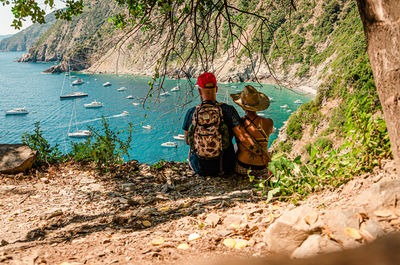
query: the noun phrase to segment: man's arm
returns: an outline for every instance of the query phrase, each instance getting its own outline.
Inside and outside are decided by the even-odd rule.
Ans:
[[[184,133],[185,137],[185,141],[187,145],[189,145],[188,140],[188,131],[185,130]]]

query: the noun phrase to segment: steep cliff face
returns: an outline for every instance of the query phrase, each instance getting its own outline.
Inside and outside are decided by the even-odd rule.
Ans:
[[[91,61],[98,57],[103,49],[108,49],[113,43],[111,36],[115,33],[111,25],[107,23],[108,19],[116,10],[116,3],[108,1],[100,1],[92,0],[85,2],[85,7],[83,13],[75,18],[71,21],[63,21],[59,20],[54,23],[50,29],[45,32],[19,61],[24,62],[51,61],[62,61],[62,62],[59,66],[49,69],[49,72],[61,72],[67,70],[67,60],[69,61],[71,70],[81,70],[90,66]]]
[[[46,24],[34,24],[23,30],[19,32],[0,41],[0,51],[24,51],[30,48],[43,34],[49,30],[56,21],[55,17],[53,12],[45,17]]]
[[[330,64],[336,56],[336,47],[330,35],[349,14],[349,0],[325,2],[327,1],[298,1],[297,5],[298,11],[290,17],[286,17],[280,9],[272,9],[266,14],[274,25],[273,32],[274,42],[263,51],[269,55],[270,65],[274,70],[274,75],[271,75],[270,69],[265,63],[261,63],[255,53],[252,62],[244,51],[233,52],[231,43],[221,33],[220,47],[211,70],[217,73],[219,80],[227,82],[255,81],[255,75],[259,81],[274,83],[278,80],[281,84],[298,88],[302,87],[314,93],[323,81],[323,77],[329,72]],[[62,60],[61,64],[51,68],[48,72],[58,72],[65,71],[67,63],[63,58],[70,60],[72,69],[90,72],[138,74],[136,75],[152,75],[160,52],[160,45],[156,41],[143,47],[143,41],[148,36],[144,33],[139,32],[128,37],[128,32],[115,31],[105,19],[115,13],[117,8],[107,1],[88,1],[84,13],[75,18],[71,22],[57,21],[51,29],[47,31],[20,61],[53,61]],[[179,63],[173,59],[169,65],[168,76],[173,77],[182,76]],[[184,70],[190,75],[194,76],[205,69],[192,60]],[[254,27],[251,21],[243,25],[247,29]],[[249,45],[259,45],[255,37]],[[254,74],[253,67],[257,70]]]

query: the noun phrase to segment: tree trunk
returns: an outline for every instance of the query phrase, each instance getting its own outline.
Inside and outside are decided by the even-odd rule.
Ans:
[[[391,143],[392,153],[399,169],[400,167],[400,0],[357,0],[359,12],[362,20],[367,41],[367,45],[368,53],[378,93],[383,109],[384,116],[387,126]]]

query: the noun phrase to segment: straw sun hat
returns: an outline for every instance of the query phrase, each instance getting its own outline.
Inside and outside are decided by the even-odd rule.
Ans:
[[[231,97],[234,102],[239,105],[242,109],[250,111],[260,111],[264,110],[268,108],[270,104],[270,100],[269,99],[266,95],[262,93],[257,91],[254,87],[250,85],[246,85],[243,90],[242,92],[238,93],[230,94]]]

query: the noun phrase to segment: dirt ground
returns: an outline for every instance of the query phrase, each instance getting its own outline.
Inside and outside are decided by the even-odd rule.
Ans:
[[[199,177],[183,163],[169,162],[152,166],[131,162],[124,165],[118,172],[110,174],[100,174],[92,168],[69,163],[50,168],[45,171],[38,171],[27,174],[9,175],[0,175],[0,264],[143,264],[192,263],[200,258],[222,254],[245,256],[261,256],[268,255],[263,238],[264,233],[270,224],[284,212],[294,208],[292,204],[284,202],[267,203],[248,180],[236,178],[219,178]],[[341,201],[351,203],[351,196],[358,193],[362,186],[367,186],[385,171],[382,169],[352,182],[343,188],[347,198],[338,198],[334,196],[335,192],[327,191],[320,195],[314,193],[306,203],[316,206],[324,202],[328,205],[334,201],[343,208]],[[364,182],[358,189],[360,181]],[[318,196],[325,198],[323,202]],[[235,239],[235,245],[230,244]]]

